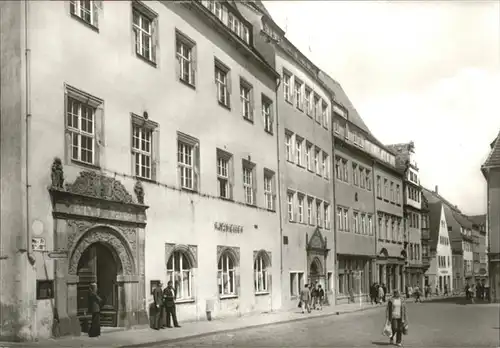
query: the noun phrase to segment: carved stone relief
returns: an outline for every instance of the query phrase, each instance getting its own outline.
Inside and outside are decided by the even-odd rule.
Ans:
[[[184,253],[190,262],[192,268],[196,268],[198,267],[197,262],[197,246],[195,245],[187,245],[171,243],[165,243],[165,262],[168,263],[168,261],[173,253],[174,252],[179,251]]]
[[[94,222],[83,220],[73,220],[67,219],[69,220],[66,220],[68,227],[69,227],[67,231],[67,245],[66,247],[68,250],[73,246],[75,238],[81,235],[94,226],[95,224]]]
[[[217,263],[218,263],[223,253],[227,252],[232,256],[234,260],[233,260],[236,266],[239,266],[240,258],[240,248],[238,247],[222,246],[218,245],[217,248]]]
[[[253,257],[254,263],[259,254],[265,254],[262,256],[266,259],[267,265],[268,267],[272,266],[272,254],[270,251],[262,250],[262,249],[253,252]]]
[[[120,229],[123,234],[129,243],[131,248],[134,252],[134,255],[137,249],[137,233],[136,228],[132,227],[121,227]]]
[[[105,176],[105,175],[91,171],[82,171],[75,181],[71,184],[66,184],[66,191],[77,194],[125,203],[133,203],[132,197],[128,192],[121,182],[113,178]]]
[[[76,275],[79,260],[86,249],[93,243],[102,243],[110,245],[116,254],[121,263],[123,275],[135,275],[135,268],[133,256],[132,256],[128,246],[113,233],[103,230],[91,230],[90,232],[86,233],[82,240],[80,240],[70,256],[69,267],[69,274]]]

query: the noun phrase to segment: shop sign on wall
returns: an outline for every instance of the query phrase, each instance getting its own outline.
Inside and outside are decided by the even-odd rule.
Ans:
[[[225,223],[223,222],[215,222],[214,225],[215,230],[217,230],[223,232],[239,234],[243,233],[243,226]]]

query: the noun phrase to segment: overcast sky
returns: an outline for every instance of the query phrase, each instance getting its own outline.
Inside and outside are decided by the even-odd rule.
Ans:
[[[383,1],[372,2],[364,1],[264,1],[265,5],[279,26],[287,31],[286,37],[316,64],[340,83],[374,135],[385,144],[414,141],[421,178],[421,184],[430,189],[439,186],[439,193],[469,214],[481,214],[486,212],[486,189],[480,166],[487,156],[490,142],[494,140],[500,129],[500,1],[458,1],[407,1],[403,2]]]

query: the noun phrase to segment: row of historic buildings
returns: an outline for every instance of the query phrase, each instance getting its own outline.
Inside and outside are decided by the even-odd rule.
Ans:
[[[129,327],[147,321],[152,289],[157,282],[173,281],[177,290],[178,315],[184,319],[229,316],[296,306],[299,292],[306,283],[321,283],[331,304],[365,299],[373,282],[386,284],[389,290],[422,283],[435,255],[432,214],[434,207],[422,194],[413,143],[384,146],[369,130],[338,82],[319,69],[287,39],[260,1],[237,2],[225,1],[131,1],[114,2],[92,1],[39,2],[0,2],[1,172],[0,279],[15,279],[0,285],[1,338],[29,340],[51,336],[54,331],[63,335],[81,333],[81,323],[89,318],[86,299],[89,282],[96,282],[105,301],[101,316],[104,325]],[[454,282],[451,272],[444,282]]]

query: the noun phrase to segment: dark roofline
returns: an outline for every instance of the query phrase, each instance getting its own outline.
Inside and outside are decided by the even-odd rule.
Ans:
[[[430,194],[434,196],[436,198],[441,201],[446,205],[453,211],[456,211],[462,214],[461,210],[456,207],[438,193],[434,192],[435,191],[430,190],[423,186],[420,187],[422,187],[422,191],[426,191]]]

